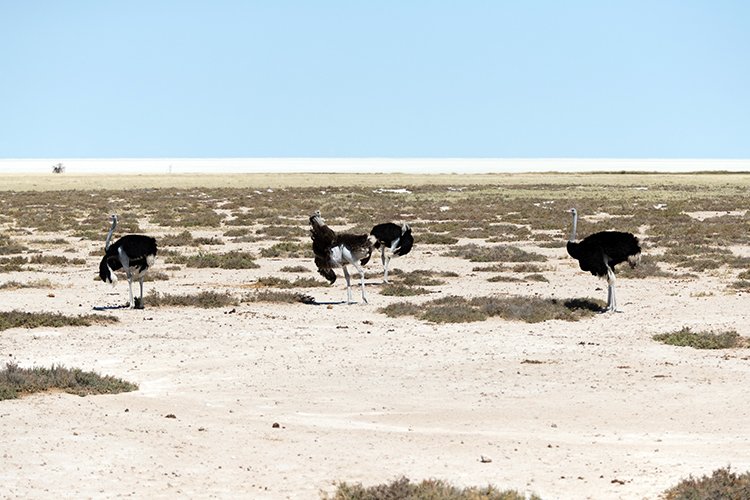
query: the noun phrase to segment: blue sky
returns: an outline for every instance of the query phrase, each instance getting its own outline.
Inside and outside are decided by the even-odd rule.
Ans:
[[[575,1],[325,1],[216,1],[0,0],[0,158],[133,157],[506,157],[750,158],[750,1]]]

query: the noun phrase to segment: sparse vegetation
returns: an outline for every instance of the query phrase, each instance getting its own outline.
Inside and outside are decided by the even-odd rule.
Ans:
[[[437,323],[460,323],[482,321],[490,317],[499,317],[505,319],[533,323],[555,319],[570,321],[576,321],[602,310],[604,303],[587,299],[560,300],[517,296],[505,297],[493,296],[468,299],[460,296],[449,296],[420,304],[404,303],[393,303],[379,310],[389,316],[397,316],[412,315],[422,320]]]
[[[277,243],[270,247],[261,250],[261,256],[267,258],[279,258],[283,257],[288,258],[299,258],[312,255],[312,250],[310,245],[306,243],[304,244],[297,242],[292,242],[286,241],[284,242]]]
[[[460,488],[441,480],[430,479],[415,483],[404,477],[390,482],[368,487],[359,484],[338,483],[336,491],[332,495],[322,494],[323,500],[443,500],[542,500],[534,494],[529,497],[514,490],[500,490],[493,486]]]
[[[674,332],[654,335],[652,339],[666,344],[676,346],[691,347],[697,349],[724,349],[744,347],[750,347],[750,341],[746,338],[741,337],[736,331],[732,330],[717,333],[708,331],[704,332],[698,332],[692,331],[688,326]]]
[[[28,259],[28,264],[60,265],[82,265],[86,264],[85,259],[77,258],[72,258],[72,259],[59,255],[45,255],[40,253],[34,255]]]
[[[243,302],[261,302],[284,303],[297,303],[314,304],[315,302],[314,298],[308,295],[295,292],[266,290],[262,290],[255,293],[247,295],[243,298]]]
[[[301,265],[294,265],[292,266],[284,266],[280,268],[280,272],[291,273],[308,273],[313,272],[313,270]]]
[[[53,288],[54,286],[52,282],[48,279],[39,279],[27,282],[9,281],[4,283],[0,285],[0,290],[14,290],[28,288]]]
[[[202,291],[197,294],[186,294],[180,295],[174,294],[162,294],[152,290],[144,300],[147,305],[157,307],[165,307],[169,306],[184,307],[215,308],[233,305],[238,305],[239,301],[226,292],[222,293],[211,291]]]
[[[0,312],[0,331],[12,328],[37,328],[44,327],[55,328],[69,326],[90,326],[94,324],[102,324],[113,323],[118,321],[117,317],[97,314],[77,316],[68,316],[58,313],[50,313],[44,312],[40,313],[26,312],[15,310],[12,311]]]
[[[391,284],[393,283],[384,285],[380,290],[381,295],[394,296],[413,296],[427,294],[431,292],[428,289],[421,287],[408,286],[403,284]]]
[[[481,246],[474,244],[467,244],[452,249],[446,255],[467,259],[472,262],[518,262],[541,261],[547,261],[546,257],[540,254],[525,251],[516,247],[504,245],[490,246]]]
[[[271,277],[260,277],[256,282],[257,286],[279,288],[285,289],[290,288],[307,288],[321,286],[325,284],[324,282],[313,278],[297,278],[296,280],[292,281],[282,278],[270,276]]]
[[[17,256],[12,257],[0,257],[0,272],[4,272],[23,271],[23,265],[28,263],[27,257]]]
[[[52,390],[60,390],[64,392],[81,396],[100,394],[114,394],[133,391],[138,389],[138,385],[110,376],[102,376],[93,372],[86,372],[79,369],[69,369],[59,366],[53,366],[49,368],[21,368],[12,363],[8,363],[4,369],[0,370],[0,400],[14,399],[27,394]]]
[[[188,267],[199,268],[243,269],[252,269],[260,267],[254,260],[254,255],[245,252],[235,251],[217,254],[200,252],[195,255],[185,256],[177,254],[168,256],[167,262],[172,263],[183,264]]]
[[[698,478],[689,477],[663,493],[661,497],[665,500],[718,500],[722,499],[733,500],[742,500],[750,498],[750,472],[738,474],[732,471],[729,467],[716,470],[709,476]]]
[[[28,248],[18,243],[6,235],[0,233],[0,255],[18,254],[24,251],[28,250]]]

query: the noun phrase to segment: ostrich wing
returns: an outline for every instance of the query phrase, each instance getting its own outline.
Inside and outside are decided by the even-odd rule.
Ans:
[[[348,248],[356,259],[360,260],[362,265],[364,265],[369,261],[373,248],[372,243],[367,234],[355,235],[346,233],[337,235],[336,244],[343,245]]]

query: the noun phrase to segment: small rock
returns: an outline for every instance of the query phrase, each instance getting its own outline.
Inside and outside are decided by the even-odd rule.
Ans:
[[[177,418],[175,414],[170,413],[170,414],[165,415],[165,418],[175,419]]]
[[[272,428],[280,428],[280,424],[276,422],[275,421],[272,425]]]
[[[488,457],[481,455],[480,458],[480,462],[483,463],[491,463],[492,461],[492,459]]]

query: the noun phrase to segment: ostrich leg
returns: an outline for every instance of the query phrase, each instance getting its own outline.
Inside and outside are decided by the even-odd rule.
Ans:
[[[384,283],[389,283],[388,278],[388,269],[391,258],[389,255],[385,260],[384,265]]]
[[[365,272],[362,266],[355,262],[353,264],[359,273],[360,277],[360,281],[362,298],[364,303],[368,303],[368,302],[365,295]]]
[[[385,250],[386,252],[385,246],[381,246],[381,260],[382,264],[384,267],[384,278],[383,282],[388,284],[388,265],[390,258],[386,259]]]
[[[132,286],[132,276],[129,270],[127,273],[128,282],[129,286],[129,308],[134,310],[135,306],[133,293]]]
[[[616,312],[615,282],[615,276],[613,271],[609,267],[607,270],[608,294],[608,301],[607,305],[606,312]]]
[[[342,265],[342,267],[347,287],[347,301],[350,305],[352,302],[352,297],[350,279],[350,275],[345,265]]]
[[[142,309],[144,308],[143,297],[143,286],[145,277],[146,276],[142,274],[139,279],[140,289],[139,308]]]

